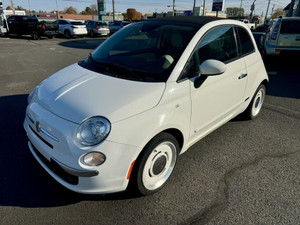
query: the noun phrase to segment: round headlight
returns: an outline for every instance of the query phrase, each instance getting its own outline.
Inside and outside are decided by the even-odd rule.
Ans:
[[[88,146],[96,145],[102,141],[106,138],[110,131],[110,122],[106,119],[102,117],[92,117],[81,124],[77,130],[76,137],[80,144]]]

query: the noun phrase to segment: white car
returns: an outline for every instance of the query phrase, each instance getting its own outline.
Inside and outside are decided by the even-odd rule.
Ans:
[[[55,22],[59,25],[59,34],[61,34],[65,36],[65,37],[69,39],[70,38],[73,36],[78,36],[82,37],[87,35],[87,30],[86,26],[82,21],[74,20],[73,20],[60,19]]]
[[[84,60],[74,64],[52,75],[35,88],[28,98],[28,105],[24,122],[24,127],[29,139],[28,146],[35,158],[52,177],[68,189],[82,193],[111,193],[125,190],[129,184],[145,195],[151,194],[162,188],[170,176],[176,164],[177,157],[202,138],[241,113],[250,120],[256,118],[262,109],[268,77],[261,57],[249,28],[243,22],[215,18],[183,17],[173,17],[134,23],[121,30],[104,42]]]
[[[276,56],[283,55],[295,55],[300,56],[300,17],[287,17],[285,18],[277,18],[271,21],[269,29],[267,33],[263,38],[264,44],[263,54]]]

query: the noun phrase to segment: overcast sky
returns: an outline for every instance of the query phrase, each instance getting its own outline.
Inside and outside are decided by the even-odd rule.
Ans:
[[[15,7],[20,6],[26,9],[36,10],[34,11],[42,10],[49,11],[56,10],[56,1],[57,1],[59,10],[62,11],[67,7],[72,6],[76,8],[79,13],[84,10],[86,6],[97,3],[97,0],[17,0],[13,0]],[[173,1],[171,0],[115,0],[115,8],[116,12],[126,12],[127,8],[134,8],[142,13],[163,12],[171,11],[173,7],[168,7],[168,5],[172,5]],[[192,10],[194,0],[175,0],[175,5],[177,10]],[[255,5],[255,14],[258,15],[265,14],[267,9],[268,1],[270,0],[256,0]],[[271,0],[270,2],[269,15],[271,12],[274,5],[274,9],[279,8],[284,8],[292,0]],[[224,8],[231,7],[240,7],[241,0],[225,0]],[[245,10],[246,13],[250,13],[250,7],[254,0],[242,0],[242,6]],[[112,0],[105,0],[106,4],[106,12],[112,11]],[[206,0],[206,9],[211,11],[212,5],[212,0]],[[11,4],[11,0],[2,0],[4,9]],[[196,0],[196,6],[199,6],[203,4],[203,0]]]

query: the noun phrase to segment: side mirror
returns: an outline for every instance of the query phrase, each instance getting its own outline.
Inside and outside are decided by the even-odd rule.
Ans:
[[[200,73],[201,75],[210,76],[219,75],[225,72],[226,70],[226,65],[222,62],[217,60],[211,59],[207,59],[209,60],[205,60],[200,66]]]

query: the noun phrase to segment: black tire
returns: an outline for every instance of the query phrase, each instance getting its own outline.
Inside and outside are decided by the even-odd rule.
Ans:
[[[266,93],[266,88],[264,84],[261,84],[257,89],[248,107],[247,108],[241,115],[244,119],[251,120],[255,119],[260,114],[265,97]]]
[[[49,39],[54,39],[55,35],[50,35],[52,36],[48,36]]]
[[[90,37],[93,38],[95,37],[95,35],[93,31],[91,29],[90,33]]]
[[[39,39],[39,35],[37,31],[32,31],[31,34],[32,39],[34,40],[38,40]]]
[[[71,34],[70,31],[66,30],[64,33],[65,38],[70,39],[71,38]]]
[[[179,145],[175,137],[169,134],[163,132],[158,135],[152,139],[150,141],[145,147],[140,155],[137,160],[135,164],[132,176],[130,182],[133,187],[131,188],[137,189],[138,192],[143,195],[150,195],[160,190],[165,184],[170,176],[172,172],[175,167],[179,150]]]

